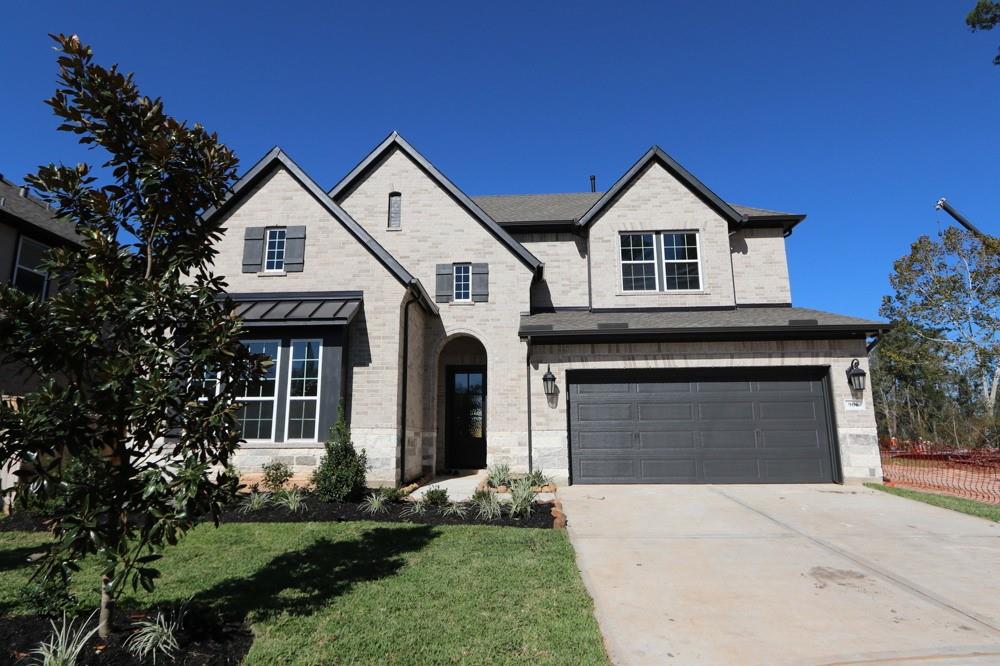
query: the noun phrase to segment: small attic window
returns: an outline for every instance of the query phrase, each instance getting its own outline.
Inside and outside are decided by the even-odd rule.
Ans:
[[[388,207],[388,229],[401,229],[401,193],[397,192],[392,192],[389,194]]]

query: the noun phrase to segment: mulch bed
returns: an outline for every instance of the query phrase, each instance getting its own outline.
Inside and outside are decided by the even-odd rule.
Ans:
[[[196,621],[186,621],[184,631],[177,637],[181,647],[172,660],[165,659],[163,655],[158,655],[157,662],[188,666],[239,665],[252,645],[253,636],[248,625],[242,622],[226,622],[198,617]],[[31,663],[30,651],[49,638],[52,630],[49,618],[39,615],[21,615],[0,618],[0,664]],[[122,645],[131,633],[130,628],[136,619],[141,619],[143,615],[116,610],[113,616],[113,630],[107,642],[95,636],[90,640],[77,661],[77,666],[108,665],[121,666],[151,663],[148,659],[144,662],[133,657]],[[80,626],[82,618],[75,625]]]
[[[477,519],[472,509],[464,518],[443,515],[437,508],[430,508],[424,514],[417,516],[402,515],[407,504],[401,502],[389,504],[387,512],[373,515],[361,509],[359,503],[345,502],[324,502],[309,496],[304,502],[306,510],[294,514],[284,507],[272,506],[250,513],[242,513],[235,510],[225,512],[221,517],[222,523],[314,522],[376,521],[381,522],[404,522],[434,525],[486,525],[551,529],[554,522],[552,514],[553,502],[536,502],[534,511],[528,518],[513,518],[506,514],[494,521]]]
[[[324,502],[308,496],[304,501],[307,510],[294,513],[283,507],[273,505],[251,513],[242,513],[237,510],[226,511],[220,517],[222,523],[261,523],[369,521],[382,522],[403,522],[434,525],[492,525],[496,526],[553,529],[552,502],[536,502],[532,516],[525,518],[513,518],[506,514],[495,520],[483,520],[476,518],[472,510],[463,518],[443,515],[438,509],[432,508],[421,516],[403,516],[405,503],[391,503],[387,512],[373,515],[361,509],[360,504],[351,502]],[[0,520],[0,533],[8,531],[48,531],[40,516],[20,510]]]

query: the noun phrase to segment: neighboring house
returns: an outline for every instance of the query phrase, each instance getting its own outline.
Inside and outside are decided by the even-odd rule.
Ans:
[[[81,238],[76,232],[73,225],[57,218],[44,202],[39,201],[29,194],[26,187],[17,186],[0,175],[0,281],[12,284],[27,293],[44,298],[58,289],[58,283],[50,277],[41,265],[44,254],[53,247],[80,244]],[[33,386],[34,381],[30,374],[16,366],[3,363],[3,356],[0,350],[0,395],[21,395]]]
[[[818,482],[881,477],[870,389],[851,391],[846,372],[855,358],[867,369],[866,342],[887,328],[887,324],[792,306],[784,242],[804,216],[738,206],[725,202],[658,148],[652,148],[605,193],[469,197],[399,135],[393,132],[331,190],[325,191],[276,147],[238,181],[230,198],[214,215],[224,215],[227,231],[217,247],[216,272],[225,276],[246,323],[246,344],[275,358],[267,381],[246,396],[239,466],[254,469],[273,458],[292,463],[300,473],[315,465],[342,400],[350,420],[355,444],[368,452],[371,482],[394,483],[434,472],[508,462],[518,471],[533,467],[574,483]]]

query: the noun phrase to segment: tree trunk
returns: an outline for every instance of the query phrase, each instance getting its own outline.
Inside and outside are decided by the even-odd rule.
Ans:
[[[105,575],[101,577],[101,602],[99,616],[99,626],[98,633],[101,639],[107,639],[111,631],[111,614],[114,606],[114,602],[106,587],[110,580],[109,576]]]

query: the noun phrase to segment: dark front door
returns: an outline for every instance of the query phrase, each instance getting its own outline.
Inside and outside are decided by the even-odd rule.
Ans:
[[[447,467],[455,469],[473,469],[486,467],[486,371],[484,366],[450,366],[447,370],[446,407],[447,439]]]
[[[838,468],[830,425],[825,369],[772,369],[661,371],[583,371],[571,376],[569,390],[572,483],[811,483],[835,481]]]

